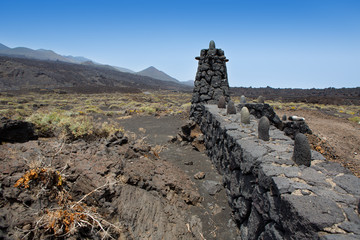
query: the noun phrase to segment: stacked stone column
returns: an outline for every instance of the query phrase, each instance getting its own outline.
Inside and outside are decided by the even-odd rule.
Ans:
[[[194,85],[193,96],[191,102],[190,118],[198,123],[201,119],[201,105],[206,104],[217,104],[221,96],[224,96],[226,102],[230,101],[228,78],[226,64],[228,61],[225,56],[223,50],[215,48],[215,42],[210,40],[209,49],[201,49],[200,56],[195,58],[198,62],[198,67]]]

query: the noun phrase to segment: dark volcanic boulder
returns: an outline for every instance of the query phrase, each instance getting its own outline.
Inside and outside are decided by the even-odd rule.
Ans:
[[[283,125],[283,130],[287,136],[289,136],[293,139],[294,139],[296,134],[298,133],[307,134],[312,134],[312,132],[308,125],[303,121],[288,121],[290,122],[285,122]]]
[[[0,124],[0,143],[3,142],[8,142],[12,143],[19,142],[21,143],[26,142],[30,140],[34,140],[38,139],[38,137],[35,133],[34,126],[34,124],[27,122],[23,121],[13,120],[6,118],[2,118]]]

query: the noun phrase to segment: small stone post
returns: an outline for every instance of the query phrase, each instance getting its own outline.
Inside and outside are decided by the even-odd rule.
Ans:
[[[218,108],[226,108],[226,101],[224,96],[221,96],[218,102]]]
[[[250,124],[250,115],[249,111],[247,107],[243,107],[240,112],[241,114],[241,122],[245,124]]]
[[[263,103],[261,104],[265,103],[265,98],[264,97],[260,95],[257,99],[257,103]]]
[[[194,85],[193,96],[191,102],[190,119],[195,120],[198,124],[201,119],[201,104],[217,104],[221,96],[225,97],[226,102],[230,101],[228,78],[226,64],[228,61],[225,56],[223,50],[215,48],[215,41],[210,41],[208,49],[201,49],[200,56],[195,58],[198,62],[198,67],[195,79]]]
[[[258,138],[263,140],[265,141],[269,141],[270,137],[269,138],[269,133],[270,123],[267,117],[265,116],[264,116],[260,118],[258,125]]]
[[[240,104],[245,104],[246,102],[246,97],[243,95],[241,95],[240,100]]]
[[[310,167],[311,163],[311,153],[310,146],[308,142],[307,138],[305,135],[301,133],[297,133],[295,137],[294,147],[293,160],[297,165],[306,165],[304,166]]]
[[[227,108],[227,112],[228,116],[230,114],[236,114],[236,108],[234,102],[230,100],[228,103]]]

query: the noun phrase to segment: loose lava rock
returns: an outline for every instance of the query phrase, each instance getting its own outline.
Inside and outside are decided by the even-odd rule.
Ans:
[[[66,234],[66,239],[100,239],[104,231],[95,221],[99,221],[110,235],[116,239],[147,239],[151,236],[155,239],[200,239],[199,235],[188,232],[185,222],[187,205],[195,205],[202,199],[190,180],[181,170],[167,161],[160,159],[151,151],[151,147],[139,139],[118,132],[107,140],[101,139],[89,142],[79,140],[68,143],[64,143],[52,138],[44,140],[31,141],[24,143],[6,144],[0,145],[0,157],[2,164],[0,171],[0,239],[20,239],[29,232],[30,239],[44,239],[56,237]],[[66,230],[65,226],[72,228],[73,221],[77,221],[77,216],[81,216],[83,220],[89,221],[81,227],[75,224],[74,231]],[[29,187],[13,187],[18,180],[26,183]],[[200,224],[196,222],[191,226],[197,232],[201,232]],[[52,224],[51,216],[61,216]],[[89,220],[86,214],[90,214],[95,220]],[[78,203],[80,208],[73,208]],[[143,230],[145,225],[148,231]]]

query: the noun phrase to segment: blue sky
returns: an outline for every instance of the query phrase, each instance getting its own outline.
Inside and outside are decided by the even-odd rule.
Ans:
[[[198,62],[193,58],[199,55],[201,49],[207,48],[210,40],[214,40],[217,47],[223,49],[229,61],[227,65],[230,86],[292,88],[360,87],[360,0],[232,0],[181,0],[154,1],[130,0],[125,1],[95,0],[54,0],[42,1],[0,0],[0,43],[13,47],[23,46],[35,49],[50,49],[64,55],[83,56],[98,62],[127,68],[137,71],[153,66],[182,81],[194,79]]]

